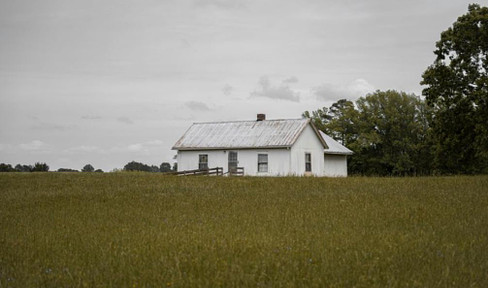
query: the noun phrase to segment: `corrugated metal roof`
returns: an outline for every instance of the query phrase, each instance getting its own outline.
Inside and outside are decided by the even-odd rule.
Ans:
[[[328,148],[324,150],[324,153],[327,154],[348,155],[352,155],[353,151],[350,150],[336,141],[331,137],[321,131],[319,131],[321,136],[327,144]]]
[[[175,144],[173,149],[180,150],[219,149],[235,149],[258,148],[271,148],[290,147],[294,144],[298,137],[309,122],[309,119],[288,119],[286,120],[243,121],[218,122],[194,123],[186,132]]]

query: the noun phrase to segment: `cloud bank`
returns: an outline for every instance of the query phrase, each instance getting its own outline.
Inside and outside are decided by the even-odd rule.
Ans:
[[[273,99],[277,99],[298,102],[300,101],[299,93],[294,91],[286,84],[291,82],[285,82],[286,80],[279,86],[273,86],[268,77],[263,75],[259,80],[257,89],[251,93],[250,97],[261,97]],[[297,82],[296,76],[292,81],[296,80]]]
[[[211,110],[206,103],[201,102],[197,101],[187,101],[189,102],[185,102],[185,106],[191,110],[196,111],[209,111]]]
[[[354,100],[364,96],[375,91],[375,87],[363,79],[357,79],[345,85],[338,85],[327,83],[321,85],[312,89],[312,93],[316,96],[318,100],[335,101],[341,99],[345,99]]]
[[[34,140],[28,143],[24,143],[20,144],[20,148],[23,150],[32,151],[38,151],[46,147],[46,144],[43,142],[39,140]]]
[[[124,116],[120,117],[119,118],[118,116],[117,121],[125,124],[131,124],[135,123],[128,117]]]

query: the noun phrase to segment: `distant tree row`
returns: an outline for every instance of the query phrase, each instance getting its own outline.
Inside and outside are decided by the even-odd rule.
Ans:
[[[18,164],[14,166],[13,168],[11,164],[1,163],[0,164],[0,172],[48,172],[49,170],[49,166],[45,163],[36,162],[34,165],[24,165]],[[97,169],[95,170],[91,164],[87,164],[80,170],[83,172],[103,172],[103,170],[101,169]],[[59,172],[79,172],[78,170],[69,168],[60,168],[56,171]]]
[[[87,164],[81,169],[81,172],[100,172],[105,172],[101,169],[95,169],[91,164]],[[80,172],[80,171],[79,171],[75,169],[67,168],[60,168],[56,171],[59,172]]]
[[[49,171],[49,166],[45,163],[36,162],[34,165],[24,165],[18,164],[14,166],[13,168],[11,164],[0,163],[0,172],[45,172]]]
[[[103,172],[103,170],[101,169],[96,169],[90,164],[86,164],[81,170],[81,172]]]
[[[133,161],[131,161],[124,166],[123,170],[126,171],[132,171],[153,172],[168,172],[172,171],[171,165],[167,162],[163,162],[159,167],[154,165],[150,166],[139,162]],[[175,171],[176,169],[176,163],[174,167]]]
[[[56,171],[59,172],[79,172],[79,171],[75,169],[65,168],[60,168]]]
[[[169,162],[163,162],[159,167],[151,164],[151,166],[138,162],[133,161],[128,163],[124,166],[123,171],[132,171],[155,172],[165,172],[176,171],[177,169],[176,162],[172,168]],[[0,172],[45,172],[49,171],[49,166],[45,163],[36,162],[34,165],[24,165],[18,164],[14,167],[10,164],[0,163]],[[101,169],[96,169],[90,164],[86,164],[81,170],[81,172],[105,172]],[[68,168],[59,168],[56,172],[80,172],[79,170]]]

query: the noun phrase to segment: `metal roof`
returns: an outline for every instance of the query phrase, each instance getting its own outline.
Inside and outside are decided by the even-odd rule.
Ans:
[[[331,137],[321,131],[319,131],[321,136],[324,140],[326,143],[329,149],[325,149],[324,152],[326,154],[347,155],[352,155],[353,151],[350,150],[336,141]]]
[[[216,122],[194,123],[174,145],[172,149],[179,150],[225,149],[273,148],[278,148],[291,147],[305,128],[310,123],[309,119],[289,119],[285,120],[244,121]],[[325,147],[325,142],[322,141]]]

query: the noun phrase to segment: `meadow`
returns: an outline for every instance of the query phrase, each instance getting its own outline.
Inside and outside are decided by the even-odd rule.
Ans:
[[[404,178],[373,178],[353,177],[341,179],[317,178],[179,177],[148,173],[0,173],[0,287],[314,287],[488,287],[488,176]]]

